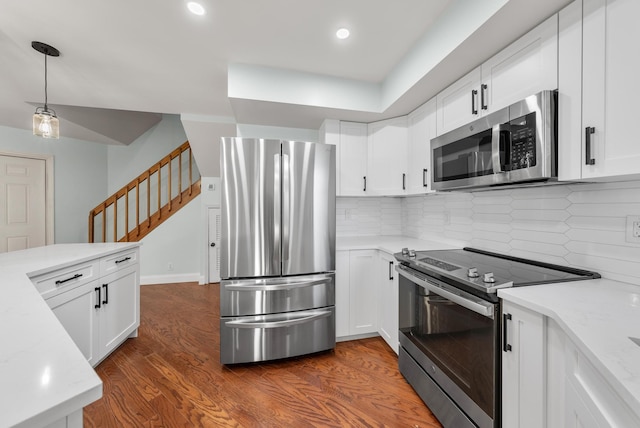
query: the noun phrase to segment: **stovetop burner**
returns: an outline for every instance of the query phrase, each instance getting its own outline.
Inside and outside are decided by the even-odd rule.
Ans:
[[[501,288],[522,286],[600,278],[599,273],[505,255],[472,248],[466,247],[462,249],[418,251],[403,249],[402,253],[395,254],[396,259],[401,263],[425,274],[437,277],[455,285],[463,285],[488,294],[494,293]]]

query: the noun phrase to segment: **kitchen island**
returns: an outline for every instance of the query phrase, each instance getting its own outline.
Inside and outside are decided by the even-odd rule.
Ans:
[[[2,295],[0,302],[0,418],[0,427],[40,427],[55,423],[68,427],[82,426],[82,408],[102,397],[102,382],[33,283],[31,278],[40,277],[48,273],[93,260],[98,260],[123,251],[137,248],[140,243],[105,243],[101,244],[60,244],[0,254],[0,287]]]

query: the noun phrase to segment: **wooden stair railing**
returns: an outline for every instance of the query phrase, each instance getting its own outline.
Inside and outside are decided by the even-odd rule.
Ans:
[[[89,212],[88,242],[127,242],[140,240],[190,201],[200,194],[200,176],[194,182],[193,158],[189,143],[187,141],[100,204]],[[188,167],[183,168],[183,163],[188,163]],[[177,170],[177,181],[173,176]]]

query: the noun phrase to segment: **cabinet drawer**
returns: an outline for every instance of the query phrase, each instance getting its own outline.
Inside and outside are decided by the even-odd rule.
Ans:
[[[97,260],[60,269],[30,278],[36,288],[45,299],[49,298],[63,292],[73,289],[89,282],[99,276],[99,265]]]
[[[222,364],[232,364],[285,358],[317,352],[333,348],[335,344],[335,307],[327,307],[306,311],[302,311],[268,315],[241,317],[221,317],[220,322],[220,360]]]
[[[236,316],[259,315],[284,312],[288,312],[328,306],[333,306],[335,302],[335,274],[331,273],[295,277],[260,279],[232,280],[222,281],[220,289],[220,316]]]
[[[138,263],[139,255],[139,250],[136,248],[129,250],[120,252],[110,256],[104,257],[100,259],[100,269],[101,275],[112,273]]]

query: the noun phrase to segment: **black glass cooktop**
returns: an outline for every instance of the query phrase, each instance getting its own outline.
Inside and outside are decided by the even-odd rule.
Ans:
[[[598,273],[579,269],[505,255],[467,247],[462,249],[444,250],[415,251],[415,257],[411,257],[406,253],[396,253],[396,258],[403,264],[429,275],[433,275],[443,277],[466,284],[477,289],[483,289],[489,292],[495,292],[498,288],[513,287],[600,278]]]

